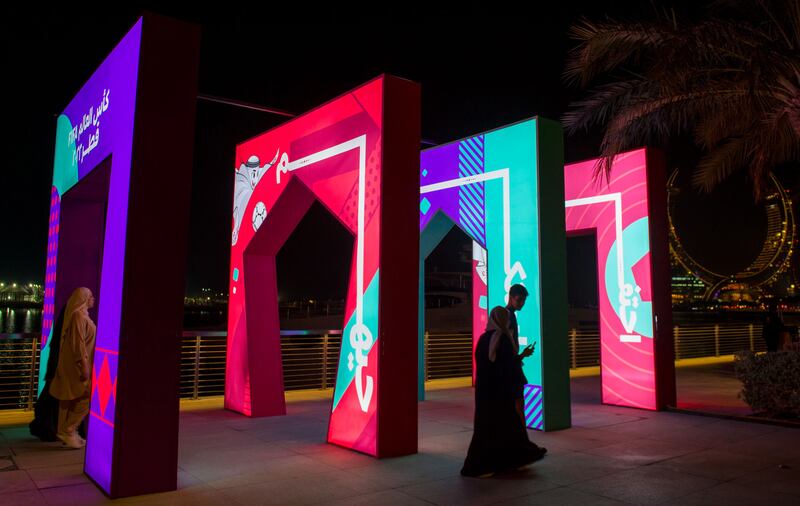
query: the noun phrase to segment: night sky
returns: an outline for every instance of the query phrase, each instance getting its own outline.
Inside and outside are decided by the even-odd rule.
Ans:
[[[422,138],[442,143],[536,115],[558,119],[583,92],[565,87],[561,80],[566,52],[572,45],[566,30],[578,18],[628,17],[651,12],[649,2],[629,1],[601,2],[563,0],[546,10],[537,2],[531,15],[495,3],[459,2],[447,7],[405,2],[380,13],[371,8],[338,8],[310,16],[310,3],[294,2],[298,7],[271,7],[258,10],[228,8],[223,2],[204,9],[150,9],[159,13],[203,25],[199,92],[301,113],[382,73],[390,73],[422,83]],[[77,10],[62,8],[6,11],[0,21],[6,102],[3,108],[4,165],[0,173],[0,234],[0,280],[25,282],[43,279],[48,211],[56,117],[135,20],[143,8]],[[187,263],[187,292],[206,287],[227,291],[235,144],[286,121],[277,116],[198,101],[191,212],[191,251]],[[319,297],[342,297],[353,239],[321,206],[314,206],[279,256],[279,291]],[[722,253],[720,246],[736,242],[752,243],[763,236],[763,218],[753,214],[746,182],[731,183],[720,194],[687,196],[684,210],[676,220],[689,250],[720,270],[748,262],[748,247]],[[567,162],[595,157],[600,131],[565,139]],[[698,155],[680,138],[667,147],[669,167],[690,170]],[[677,2],[677,11],[693,17],[701,14],[703,2]],[[317,272],[302,277],[300,265],[314,265]],[[579,259],[592,259],[583,247],[573,247]],[[316,293],[299,292],[317,281]],[[709,220],[692,220],[700,209]],[[452,253],[457,268],[458,251]]]

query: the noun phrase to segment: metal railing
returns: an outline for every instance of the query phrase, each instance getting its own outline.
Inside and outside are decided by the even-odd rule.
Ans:
[[[281,331],[281,344],[284,384],[285,390],[324,389],[333,387],[336,378],[342,335],[340,330],[303,330],[299,331]],[[194,399],[224,395],[226,357],[226,332],[199,331],[183,333],[180,369],[180,398]],[[39,334],[0,334],[0,409],[32,409],[36,397],[39,356]],[[698,324],[674,327],[675,357],[681,359],[727,355],[743,350],[764,351],[765,346],[761,337],[761,324]],[[472,336],[468,333],[426,333],[424,338],[425,360],[424,379],[429,380],[470,376],[472,367]],[[570,329],[568,335],[570,368],[592,367],[600,364],[600,347],[598,329]]]
[[[341,338],[341,330],[283,330],[281,334],[281,348],[285,390],[322,389],[332,387],[335,381]],[[181,376],[180,398],[191,399],[224,395],[224,389],[226,358],[226,332],[183,332],[182,345]]]
[[[472,376],[472,335],[468,333],[434,334],[426,332],[424,336],[424,347],[426,360],[424,376],[425,380]]]
[[[342,336],[341,330],[325,330],[313,331],[299,330],[289,331],[283,330],[281,334],[281,350],[285,390],[322,389],[333,387],[336,375]]]
[[[766,351],[766,346],[761,336],[762,326],[758,324],[736,323],[724,324],[698,324],[675,326],[673,332],[675,359],[679,360],[693,358],[716,357],[734,354],[742,350]],[[598,328],[582,329],[572,328],[569,332],[569,352],[571,369],[600,366],[600,337]]]
[[[585,367],[591,367],[600,365],[600,337],[598,329],[579,329],[571,328],[568,333],[569,339],[568,344],[570,360],[570,368],[573,369]]]
[[[761,336],[763,326],[759,324],[735,323],[729,324],[712,324],[685,326],[675,326],[673,332],[675,355],[676,360],[681,359],[720,356],[734,354],[742,350],[761,351],[766,351],[766,345]]]
[[[224,388],[226,361],[226,352],[227,332],[213,332],[208,331],[200,333],[183,333],[181,351],[180,378],[180,398],[197,399],[203,397],[219,396],[224,394]]]
[[[37,395],[37,385],[39,370],[39,342],[40,336],[36,334],[0,334],[0,409],[32,409]]]

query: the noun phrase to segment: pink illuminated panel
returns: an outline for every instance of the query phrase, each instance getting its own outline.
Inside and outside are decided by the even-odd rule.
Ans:
[[[653,309],[665,301],[654,300],[664,293],[661,286],[654,290],[651,248],[651,212],[650,191],[666,191],[662,188],[649,188],[647,151],[643,149],[619,155],[614,161],[609,181],[594,178],[596,161],[592,160],[565,166],[565,207],[567,232],[572,234],[593,233],[597,244],[602,390],[603,403],[650,409],[659,409],[656,338],[667,339],[657,335],[658,315]],[[658,227],[658,234],[667,233]]]
[[[344,328],[327,441],[371,455],[409,453],[416,450],[416,420],[415,401],[415,384],[391,369],[406,362],[416,364],[416,355],[406,353],[405,347],[416,349],[415,335],[392,321],[392,312],[379,312],[379,302],[391,303],[391,298],[407,292],[416,295],[417,237],[414,205],[418,189],[413,167],[398,166],[404,156],[415,166],[418,142],[418,122],[401,131],[391,127],[392,135],[385,134],[385,126],[398,120],[413,118],[415,85],[389,77],[379,78],[281,126],[237,146],[234,186],[225,407],[250,416],[285,415],[275,265],[275,255],[316,198],[324,205],[355,238],[346,303]],[[398,314],[417,314],[416,299],[406,296],[392,309]],[[408,245],[410,264],[388,261],[403,243]],[[380,391],[386,392],[388,403],[381,416]],[[379,366],[382,361],[389,366],[383,383]],[[379,349],[396,351],[382,359]],[[388,88],[407,90],[395,95],[387,92]],[[391,341],[396,333],[402,334],[403,342]],[[382,190],[387,184],[394,189],[386,195]],[[390,416],[394,408],[406,415]],[[403,145],[401,151],[392,151],[398,143]]]

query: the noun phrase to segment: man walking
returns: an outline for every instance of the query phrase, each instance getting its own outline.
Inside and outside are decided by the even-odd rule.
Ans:
[[[516,315],[516,312],[521,310],[524,306],[529,293],[523,285],[519,284],[510,286],[509,293],[508,303],[506,307],[510,314],[510,328],[512,336],[518,349],[519,345],[519,327]],[[533,344],[527,346],[519,356],[523,359],[533,354]]]
[[[516,411],[524,428],[527,425],[525,420],[524,407],[524,390],[525,386],[528,382],[522,369],[522,360],[532,355],[534,351],[534,343],[527,345],[520,354],[519,351],[519,324],[516,316],[516,312],[521,310],[524,306],[529,293],[523,285],[519,284],[515,284],[510,287],[508,301],[506,308],[509,314],[509,324],[511,336],[515,345],[514,347],[515,353],[519,353],[517,359],[515,387],[517,395],[515,402]],[[528,444],[539,452],[540,458],[546,454],[547,448],[539,447],[529,440]]]

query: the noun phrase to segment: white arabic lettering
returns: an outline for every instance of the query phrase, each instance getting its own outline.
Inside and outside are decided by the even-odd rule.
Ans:
[[[68,145],[77,144],[73,155],[73,165],[78,162],[83,163],[84,158],[92,152],[98,145],[100,141],[100,117],[108,110],[110,91],[107,87],[103,92],[102,96],[96,108],[90,105],[88,112],[83,115],[79,123],[70,130],[67,139]],[[94,127],[94,133],[90,135],[89,139],[86,145],[80,142],[82,134],[91,128],[89,127]]]
[[[373,337],[368,327],[362,323],[357,323],[352,328],[350,332],[350,343],[354,351],[348,354],[348,366],[351,371],[354,367],[353,362],[355,358],[356,365],[355,379],[356,391],[362,411],[367,413],[372,396],[374,386],[372,377],[367,374],[366,381],[366,389],[364,388],[362,371],[368,364],[368,359],[367,355],[373,343]]]
[[[631,334],[636,326],[637,318],[637,314],[635,310],[639,304],[639,294],[641,290],[640,286],[635,286],[629,283],[625,283],[620,289],[618,298],[619,304],[619,316],[626,333]]]

